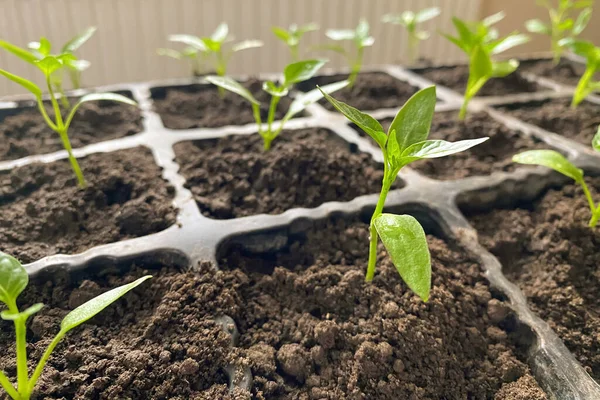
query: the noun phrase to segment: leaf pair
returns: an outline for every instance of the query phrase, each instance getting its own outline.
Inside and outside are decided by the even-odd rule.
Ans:
[[[357,48],[362,48],[372,46],[375,40],[372,36],[369,35],[369,23],[365,19],[361,19],[358,25],[354,30],[350,29],[340,29],[338,30],[330,29],[326,31],[326,36],[332,40],[337,41],[352,40]]]
[[[423,31],[417,31],[418,24],[428,21],[440,15],[440,9],[437,7],[433,7],[419,10],[418,12],[406,11],[400,14],[387,14],[382,17],[382,22],[395,24],[404,26],[409,34],[413,35],[420,40],[424,40],[429,38],[429,32]]]
[[[290,25],[289,29],[285,29],[280,27],[272,27],[272,31],[278,39],[282,41],[291,48],[298,46],[301,39],[304,35],[309,32],[318,30],[319,28],[318,24],[314,23],[310,23],[305,25],[299,26],[295,24]]]

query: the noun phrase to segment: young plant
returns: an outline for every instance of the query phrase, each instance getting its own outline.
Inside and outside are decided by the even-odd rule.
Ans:
[[[295,24],[290,25],[289,30],[279,27],[272,27],[272,30],[276,37],[285,43],[288,47],[290,51],[291,57],[291,61],[295,62],[299,60],[299,53],[298,49],[301,38],[308,32],[315,31],[319,29],[318,25],[314,23],[310,23],[305,25],[299,26]]]
[[[558,65],[565,47],[561,43],[565,38],[574,39],[581,34],[587,25],[590,19],[592,11],[593,0],[558,0],[557,6],[554,6],[554,0],[536,0],[537,4],[547,9],[550,17],[550,23],[546,24],[538,19],[527,20],[525,24],[527,30],[532,33],[544,34],[550,37],[554,63]],[[581,9],[576,19],[573,19],[576,9]]]
[[[179,60],[190,61],[192,76],[202,76],[207,56],[208,55],[203,43],[201,43],[199,38],[189,35],[170,35],[169,40],[173,42],[180,42],[187,45],[181,51],[167,48],[161,48],[157,49],[157,55],[166,56]],[[188,43],[193,43],[196,45],[191,45]]]
[[[362,67],[364,51],[366,47],[372,46],[375,40],[372,36],[369,36],[369,25],[367,21],[362,18],[354,30],[350,29],[334,30],[331,29],[326,31],[326,35],[332,40],[337,41],[341,41],[350,40],[354,44],[355,52],[349,51],[340,45],[332,45],[320,46],[320,47],[337,52],[345,56],[349,64],[351,72],[348,78],[349,83],[349,87],[353,87],[358,74]]]
[[[257,124],[259,133],[263,139],[265,152],[269,150],[272,142],[281,132],[286,122],[309,105],[323,98],[321,92],[317,89],[298,95],[293,102],[277,128],[273,126],[277,106],[281,98],[287,95],[292,85],[309,79],[325,64],[327,60],[307,60],[290,64],[285,67],[283,81],[279,85],[272,81],[264,81],[263,88],[271,97],[267,120],[267,128],[263,130],[260,106],[260,102],[244,87],[233,79],[228,77],[210,76],[206,78],[212,84],[241,96],[251,103],[255,120]],[[348,85],[348,81],[342,81],[323,86],[323,91],[329,93],[340,89]]]
[[[434,18],[440,14],[440,9],[437,7],[431,7],[419,11],[415,13],[411,11],[405,11],[400,14],[387,14],[382,17],[382,22],[404,26],[408,34],[409,56],[409,60],[412,64],[417,61],[419,56],[419,45],[420,41],[428,39],[431,34],[427,31],[417,29],[418,25]]]
[[[588,224],[590,228],[595,228],[600,218],[600,202],[596,205],[592,197],[588,187],[584,179],[584,172],[575,166],[561,154],[553,150],[529,150],[513,156],[513,161],[522,164],[543,166],[554,170],[574,180],[577,184],[581,186],[590,208],[591,216]],[[600,126],[598,131],[592,141],[592,146],[596,151],[600,152]]]
[[[0,74],[25,88],[35,96],[39,110],[47,125],[58,134],[67,153],[70,163],[78,181],[80,187],[85,187],[86,183],[77,160],[73,154],[72,149],[68,135],[68,131],[77,110],[83,103],[91,101],[108,100],[121,102],[132,105],[138,104],[125,96],[113,93],[94,93],[83,96],[73,107],[66,107],[63,114],[60,108],[54,89],[54,76],[62,72],[75,59],[71,53],[64,53],[58,56],[49,55],[40,60],[34,55],[26,50],[0,40],[0,46],[37,67],[42,73],[50,96],[50,100],[54,113],[52,120],[48,114],[44,106],[42,98],[42,89],[31,81],[0,69]]]
[[[517,69],[519,62],[514,59],[496,62],[492,60],[492,56],[503,52],[513,47],[527,42],[531,39],[526,35],[515,32],[503,38],[498,38],[499,34],[492,26],[504,18],[504,13],[501,12],[471,24],[454,17],[452,21],[458,33],[458,38],[443,33],[446,38],[461,49],[469,57],[469,77],[464,96],[464,100],[459,115],[459,119],[463,120],[466,116],[468,105],[471,100],[489,79],[506,77]]]
[[[384,214],[383,209],[387,195],[400,170],[405,166],[420,159],[443,157],[466,150],[487,140],[487,138],[449,142],[442,140],[427,140],[436,104],[436,90],[433,86],[421,90],[411,97],[399,111],[390,126],[386,135],[380,123],[370,116],[324,93],[325,98],[339,111],[359,127],[378,144],[383,154],[384,174],[380,196],[371,219],[369,254],[366,281],[373,280],[376,265],[378,236],[379,235],[401,277],[411,289],[426,302],[429,296],[431,277],[430,258],[425,235],[423,229],[414,217],[407,215]]]
[[[7,309],[1,312],[0,316],[3,320],[12,321],[15,327],[16,339],[16,345],[17,387],[13,385],[5,374],[0,369],[0,385],[13,400],[29,400],[37,382],[51,354],[61,340],[68,332],[92,318],[127,293],[152,276],[145,276],[131,283],[115,288],[96,297],[81,305],[69,313],[63,318],[59,331],[46,350],[37,365],[31,377],[29,377],[28,368],[26,334],[26,320],[41,310],[44,304],[38,303],[33,305],[22,311],[17,307],[17,298],[28,285],[29,278],[25,269],[17,259],[0,251],[0,303],[4,303]]]
[[[600,81],[594,81],[595,73],[600,70],[600,47],[597,47],[592,43],[588,41],[575,41],[568,39],[566,39],[560,43],[570,47],[576,54],[586,58],[586,69],[579,81],[574,94],[571,105],[572,108],[576,108],[587,96],[596,91],[600,91]]]

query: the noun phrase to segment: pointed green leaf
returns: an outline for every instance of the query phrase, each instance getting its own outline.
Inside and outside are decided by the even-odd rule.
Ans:
[[[470,77],[477,79],[483,77],[490,77],[493,70],[493,66],[490,57],[481,46],[476,46],[472,54],[470,62]]]
[[[560,173],[577,181],[581,181],[583,178],[583,171],[576,167],[561,154],[553,150],[529,150],[531,151],[526,151],[513,156],[513,162],[524,164],[544,166],[552,169]]]
[[[53,56],[47,56],[41,60],[37,61],[36,64],[44,74],[44,75],[48,77],[58,70],[63,66],[57,58]]]
[[[63,46],[62,51],[64,53],[68,52],[69,53],[75,52],[77,50],[86,42],[93,36],[97,29],[95,26],[91,26],[84,31],[80,34],[74,37],[68,42]]]
[[[0,317],[4,320],[11,320],[13,321],[22,318],[26,320],[33,315],[41,310],[45,306],[41,303],[36,303],[25,310],[19,313],[11,313],[10,311],[6,310],[0,313]]]
[[[430,20],[434,18],[439,15],[440,15],[441,10],[437,7],[430,7],[432,8],[427,8],[420,11],[416,13],[414,18],[415,22],[420,23]]]
[[[592,12],[592,11],[589,7],[588,9],[584,9],[579,15],[573,26],[572,34],[575,36],[581,34],[588,24],[590,20]]]
[[[594,150],[600,152],[600,125],[592,141],[592,146]]]
[[[466,53],[468,54],[469,50],[469,47],[458,38],[452,36],[447,34],[441,33],[441,35],[454,44]]]
[[[27,272],[17,259],[5,253],[0,252],[0,302],[5,303],[6,305],[14,303],[17,298],[28,285],[29,279]]]
[[[47,38],[43,37],[42,37],[39,42],[39,46],[37,49],[41,55],[46,56],[50,53],[51,49],[51,45]]]
[[[172,49],[164,48],[160,48],[158,49],[157,50],[157,54],[162,56],[166,56],[179,60],[181,60],[183,56],[181,52]]]
[[[443,140],[426,140],[412,145],[402,152],[402,157],[413,157],[418,159],[427,158],[440,158],[467,150],[488,140],[488,137],[475,139],[463,140],[455,142],[450,142]]]
[[[178,34],[174,35],[170,35],[168,39],[173,42],[177,42],[182,43],[195,48],[203,52],[207,50],[207,47],[204,41],[200,38],[196,36],[184,34]]]
[[[42,91],[37,85],[30,81],[10,73],[4,70],[0,69],[0,74],[20,85],[26,89],[30,92],[37,98],[41,98],[42,94]]]
[[[484,18],[482,22],[484,26],[489,27],[499,22],[504,19],[505,15],[504,11],[499,11],[501,12],[496,13],[485,18]]]
[[[414,217],[407,215],[382,214],[374,220],[375,227],[382,241],[401,277],[408,287],[424,301],[428,301],[431,285],[431,261],[426,236],[422,227]]]
[[[317,86],[325,98],[340,112],[344,115],[378,143],[381,148],[384,149],[387,138],[386,134],[384,132],[383,128],[379,122],[369,115],[358,110],[342,102],[335,99],[322,90]]]
[[[258,40],[247,40],[236,44],[236,45],[232,46],[232,51],[235,52],[252,48],[256,48],[261,47],[265,44],[262,41]]]
[[[338,30],[330,29],[326,31],[326,36],[331,39],[336,41],[347,40],[354,40],[355,36],[355,31],[353,30],[348,29]]]
[[[492,54],[498,54],[503,52],[509,49],[528,42],[530,41],[530,37],[524,34],[514,34],[506,37],[496,43],[491,50],[492,50]]]
[[[474,35],[469,28],[465,22],[456,17],[452,17],[452,21],[459,35],[460,41],[466,44],[469,49],[473,43]]]
[[[258,105],[260,104],[247,89],[231,78],[227,77],[215,76],[207,76],[206,79],[209,82],[217,86],[221,87],[238,95],[244,98],[253,104]]]
[[[277,97],[282,97],[287,95],[289,91],[287,87],[284,86],[278,87],[274,82],[270,81],[265,81],[263,84],[262,89],[271,95]]]
[[[328,60],[324,60],[315,59],[313,60],[309,60],[301,61],[290,64],[285,67],[284,72],[284,85],[288,86],[289,85],[307,80],[314,76],[317,72]]]
[[[81,72],[89,68],[91,64],[89,61],[85,60],[72,60],[67,63],[67,67],[68,66],[74,70]]]
[[[290,33],[284,29],[280,27],[272,27],[272,31],[275,35],[278,38],[286,43],[288,43],[288,42],[291,37]]]
[[[33,64],[37,61],[37,57],[33,54],[27,50],[14,45],[5,41],[0,40],[0,47],[1,47],[15,55],[28,63]]]
[[[315,31],[319,29],[319,25],[315,23],[308,23],[304,25],[299,27],[296,31],[298,34],[302,35],[308,32]]]
[[[368,36],[369,32],[369,24],[367,20],[363,18],[361,18],[355,32],[357,38],[365,38]]]
[[[346,80],[342,81],[333,83],[317,88],[305,93],[299,94],[291,104],[285,117],[287,119],[289,119],[298,113],[302,111],[308,106],[320,100],[323,96],[322,92],[330,94],[347,86],[350,83]]]
[[[404,151],[408,147],[413,144],[427,139],[431,125],[435,109],[436,99],[436,89],[434,85],[420,90],[409,99],[399,111],[390,126],[388,132],[395,129],[397,137],[400,152]]]
[[[532,33],[535,33],[549,35],[551,32],[551,28],[538,19],[532,19],[525,22],[525,26],[528,31]]]
[[[227,39],[228,33],[229,32],[228,25],[225,23],[221,23],[216,29],[211,36],[211,38],[213,41],[221,43]]]
[[[500,62],[496,62],[492,64],[492,71],[491,76],[495,78],[501,78],[506,76],[512,73],[517,69],[519,65],[518,61],[514,59],[511,59],[506,61]]]
[[[106,92],[100,93],[94,93],[88,94],[80,98],[79,103],[83,103],[91,101],[98,101],[103,100],[119,102],[135,106],[138,104],[130,98],[116,93]]]
[[[151,278],[151,276],[144,276],[131,283],[115,288],[96,297],[81,305],[65,316],[61,323],[61,332],[65,333],[87,321],[102,311],[107,307],[133,289],[145,281]]]

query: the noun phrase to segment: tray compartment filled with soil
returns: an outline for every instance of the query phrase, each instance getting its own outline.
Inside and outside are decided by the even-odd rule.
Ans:
[[[562,57],[557,65],[552,59],[538,59],[524,60],[520,62],[519,71],[530,74],[553,81],[566,86],[576,87],[585,70],[585,64],[581,62],[575,61],[568,58]]]

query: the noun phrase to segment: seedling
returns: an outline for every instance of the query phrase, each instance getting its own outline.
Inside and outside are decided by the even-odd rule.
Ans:
[[[372,46],[375,40],[372,36],[369,36],[369,25],[367,21],[362,18],[355,29],[327,30],[326,34],[331,40],[338,41],[350,40],[354,44],[355,52],[349,51],[340,45],[332,45],[318,46],[320,47],[337,52],[345,56],[350,67],[351,72],[348,78],[349,84],[349,88],[353,86],[362,67],[364,51],[366,47]]]
[[[399,111],[390,126],[386,135],[380,123],[370,116],[324,93],[325,98],[339,111],[360,128],[378,144],[383,154],[384,174],[380,196],[370,222],[370,236],[369,257],[366,278],[367,283],[373,279],[376,267],[378,235],[381,239],[401,277],[411,289],[425,301],[428,300],[431,282],[431,263],[426,239],[423,229],[416,219],[409,215],[396,215],[382,213],[387,195],[400,170],[405,166],[417,160],[442,157],[464,151],[489,139],[484,138],[451,142],[427,139],[435,110],[436,90],[433,86],[421,90],[411,97]]]
[[[321,92],[317,89],[298,95],[293,102],[277,128],[273,126],[277,106],[281,98],[287,95],[292,85],[310,79],[327,61],[315,59],[292,63],[285,67],[283,82],[279,85],[272,81],[266,81],[263,85],[263,90],[271,95],[271,99],[267,119],[267,128],[263,129],[260,106],[260,102],[246,89],[232,78],[215,76],[207,76],[207,81],[241,96],[251,103],[253,114],[257,124],[259,133],[263,139],[265,152],[269,150],[272,142],[281,132],[286,122],[309,105],[323,98]],[[342,81],[323,86],[323,91],[329,93],[340,89],[348,85],[348,81]]]
[[[419,56],[419,46],[420,42],[429,38],[430,34],[428,31],[418,30],[418,25],[434,18],[440,14],[440,9],[437,7],[432,7],[417,11],[419,12],[405,11],[400,14],[387,14],[382,17],[382,22],[387,23],[404,26],[408,34],[409,56],[409,60],[412,64],[417,61]]]
[[[92,318],[127,293],[151,277],[145,276],[131,283],[115,288],[92,299],[73,310],[63,318],[59,331],[46,350],[37,365],[31,377],[29,377],[28,368],[26,334],[26,325],[27,319],[40,311],[43,306],[42,302],[35,304],[20,312],[17,304],[17,298],[28,285],[29,279],[27,272],[18,260],[7,254],[0,252],[0,302],[6,305],[7,309],[0,313],[2,320],[13,321],[16,334],[17,382],[16,388],[0,369],[0,384],[13,400],[29,400],[37,382],[50,356],[58,344],[68,332]]]
[[[492,61],[492,56],[503,52],[513,47],[527,42],[531,39],[526,35],[515,32],[503,38],[498,39],[499,33],[492,26],[504,18],[504,13],[500,12],[486,18],[479,22],[468,23],[455,17],[452,20],[458,33],[458,37],[442,34],[446,38],[460,48],[469,57],[469,77],[464,96],[464,100],[459,115],[459,119],[463,120],[466,116],[468,104],[488,80],[492,78],[501,78],[513,73],[520,63],[514,59],[498,62]]]
[[[593,0],[581,0],[577,1],[569,0],[558,0],[558,5],[554,6],[554,0],[536,0],[537,4],[547,9],[550,17],[550,23],[546,24],[538,19],[527,20],[525,24],[527,30],[532,33],[544,34],[550,37],[554,64],[558,64],[564,51],[564,45],[560,42],[566,39],[574,39],[581,34],[589,22],[592,11]],[[581,9],[575,20],[573,14],[579,9]]]
[[[572,108],[576,108],[587,96],[596,91],[600,91],[600,81],[594,81],[594,77],[597,71],[600,70],[600,47],[597,47],[592,43],[588,41],[574,41],[566,38],[562,43],[569,46],[576,54],[586,58],[586,69],[579,81],[574,94],[571,105]]]
[[[530,150],[513,156],[513,161],[522,164],[543,166],[554,170],[572,179],[581,186],[588,203],[590,209],[591,215],[588,225],[591,228],[595,228],[600,218],[600,204],[595,204],[588,187],[584,179],[584,174],[583,170],[576,167],[567,159],[561,154],[553,150]],[[592,141],[592,146],[594,150],[600,152],[600,126]]]
[[[121,102],[132,105],[137,105],[134,101],[124,96],[113,93],[94,93],[83,96],[73,107],[66,107],[64,119],[54,89],[54,75],[59,73],[76,59],[71,53],[64,53],[58,56],[48,55],[40,60],[29,51],[0,40],[0,46],[37,67],[44,76],[54,113],[54,121],[50,118],[43,104],[41,87],[28,80],[1,69],[0,74],[25,88],[35,96],[39,110],[47,125],[60,136],[63,145],[68,154],[69,161],[76,176],[80,187],[85,187],[86,183],[77,160],[73,154],[72,149],[68,135],[68,131],[77,110],[83,103],[91,101],[108,100]],[[40,43],[44,42],[43,38]]]
[[[163,56],[167,56],[178,60],[189,61],[191,68],[192,76],[201,76],[204,71],[204,67],[208,55],[206,49],[201,50],[196,46],[187,45],[182,51],[166,48],[161,48],[157,49],[157,54]],[[168,37],[170,41],[177,42],[188,43],[193,40],[197,41],[200,39],[189,35],[172,35]]]
[[[289,30],[279,27],[273,27],[272,30],[276,37],[285,43],[288,47],[290,51],[291,57],[291,61],[295,62],[299,60],[299,53],[298,49],[301,38],[308,32],[315,31],[319,29],[318,25],[314,23],[310,23],[305,25],[299,26],[295,24],[290,25]]]

